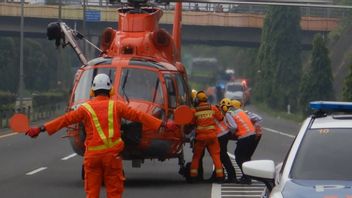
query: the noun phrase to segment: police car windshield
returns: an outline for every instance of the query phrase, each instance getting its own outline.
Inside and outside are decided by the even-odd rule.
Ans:
[[[352,180],[352,170],[351,172],[352,162],[351,148],[352,133],[352,129],[309,129],[306,133],[302,141],[294,162],[291,172],[291,177],[294,179],[325,180]]]

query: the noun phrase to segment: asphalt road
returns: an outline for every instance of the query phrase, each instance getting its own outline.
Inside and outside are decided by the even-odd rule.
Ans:
[[[81,171],[82,157],[74,154],[69,144],[68,140],[60,138],[65,134],[63,130],[50,137],[44,134],[35,139],[31,139],[22,134],[12,134],[7,131],[2,130],[0,133],[0,197],[13,198],[26,198],[30,197],[37,198],[60,198],[64,197],[71,198],[76,198],[85,197],[82,180],[80,175]],[[126,177],[124,197],[127,198],[166,198],[210,198],[212,195],[213,184],[209,183],[189,184],[177,173],[179,168],[176,160],[167,160],[163,162],[146,160],[141,168],[132,168],[131,161],[125,161],[124,164]],[[276,162],[280,162],[283,159],[293,140],[294,135],[298,132],[299,124],[261,114],[264,118],[263,126],[265,128],[263,137],[252,159],[272,159]],[[205,164],[206,178],[210,176],[212,165],[209,155],[206,155]],[[185,155],[186,161],[191,161],[191,151],[188,144],[185,147]],[[236,142],[230,142],[229,147],[229,152],[233,153]],[[104,189],[101,194],[101,197],[106,197]],[[253,107],[249,107],[250,110],[256,111]]]

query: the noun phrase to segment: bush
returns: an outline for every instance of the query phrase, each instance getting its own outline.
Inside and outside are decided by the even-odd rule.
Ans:
[[[12,93],[8,92],[4,92],[0,91],[0,109],[1,111],[6,110],[13,109],[15,105],[16,97],[16,95]]]
[[[47,106],[63,102],[67,101],[68,96],[66,92],[42,92],[44,93],[33,94],[33,107],[34,109],[38,107],[45,106]]]

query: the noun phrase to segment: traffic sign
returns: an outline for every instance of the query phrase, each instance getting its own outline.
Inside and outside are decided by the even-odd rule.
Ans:
[[[98,10],[86,10],[86,16],[85,14],[86,20],[86,21],[91,22],[96,22],[100,21],[101,17],[101,12]]]

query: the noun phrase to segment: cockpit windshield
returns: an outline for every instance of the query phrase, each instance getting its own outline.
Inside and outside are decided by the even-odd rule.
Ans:
[[[82,75],[75,90],[74,91],[74,96],[73,101],[74,99],[74,104],[79,104],[83,102],[84,102],[90,98],[90,91],[93,80],[96,75],[102,73],[106,74],[109,76],[113,83],[114,85],[115,72],[115,68],[106,68],[100,67],[102,68],[97,68],[89,69],[85,70]]]
[[[127,99],[127,100],[132,99],[137,99],[144,100],[155,103],[159,104],[163,104],[163,96],[159,78],[158,73],[156,72],[143,69],[130,68],[126,68],[122,70],[122,76],[120,81],[119,90],[119,94]]]

